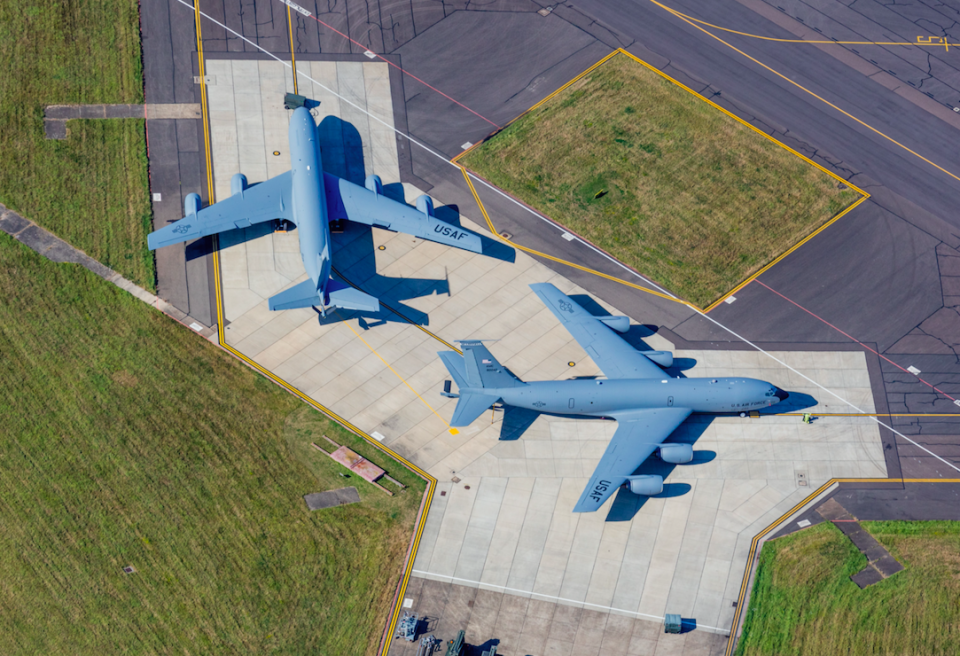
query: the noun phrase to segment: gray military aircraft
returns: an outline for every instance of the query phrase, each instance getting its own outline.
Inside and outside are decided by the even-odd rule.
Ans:
[[[529,285],[606,375],[606,379],[524,382],[505,369],[479,340],[461,341],[463,355],[450,351],[438,353],[459,388],[457,395],[450,392],[448,380],[443,395],[459,399],[450,426],[466,427],[499,400],[508,405],[547,414],[615,418],[619,425],[573,512],[595,512],[622,484],[638,495],[657,495],[664,489],[662,476],[632,474],[656,450],[663,461],[673,464],[689,463],[694,455],[690,444],[663,444],[668,437],[692,412],[739,413],[767,407],[787,398],[787,393],[766,381],[742,378],[672,378],[661,369],[674,365],[672,352],[636,350],[612,331],[626,333],[630,324],[629,317],[593,316],[549,282]]]
[[[425,195],[418,196],[415,208],[385,197],[379,175],[366,176],[364,188],[323,171],[316,125],[308,109],[300,106],[293,112],[288,131],[292,167],[290,171],[255,185],[248,185],[246,177],[238,172],[231,180],[231,196],[200,210],[201,198],[193,192],[185,198],[185,217],[148,235],[148,245],[151,250],[213,234],[274,220],[286,221],[297,226],[302,260],[309,278],[269,299],[270,311],[318,306],[323,314],[330,307],[373,312],[379,311],[378,299],[330,278],[332,262],[329,222],[342,219],[399,232],[477,253],[483,252],[479,235],[435,218],[432,199]]]

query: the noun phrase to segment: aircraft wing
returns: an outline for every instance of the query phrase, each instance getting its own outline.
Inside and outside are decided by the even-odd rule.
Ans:
[[[285,219],[292,222],[292,176],[290,171],[258,184],[253,185],[242,191],[162,228],[148,235],[148,247],[152,250],[165,246],[190,240],[275,219]]]
[[[403,203],[398,202],[331,174],[325,173],[324,178],[329,220],[342,219],[412,235],[418,238],[456,247],[476,253],[482,253],[482,244],[479,236],[458,226],[447,223]]]
[[[617,415],[618,427],[585,489],[572,512],[595,512],[691,413],[691,409],[672,407],[632,411]]]
[[[550,283],[538,283],[529,285],[532,289],[600,368],[609,379],[636,378],[663,378],[668,377],[659,366],[616,335],[614,330],[592,315]]]

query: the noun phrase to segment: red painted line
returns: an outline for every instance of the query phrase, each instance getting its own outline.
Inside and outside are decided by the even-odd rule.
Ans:
[[[372,53],[378,58],[437,93],[459,106],[485,121],[496,128],[501,129],[499,125],[434,87],[418,77],[410,73],[398,65],[388,60],[380,54],[374,52],[367,47],[315,16],[311,12],[310,17],[316,21],[364,50]]]
[[[913,373],[878,352],[831,323],[760,281],[758,278],[752,282],[755,282],[822,322],[845,336],[894,366],[906,373],[913,375]],[[918,380],[945,397],[956,402],[956,398],[951,396],[918,376],[915,376]]]

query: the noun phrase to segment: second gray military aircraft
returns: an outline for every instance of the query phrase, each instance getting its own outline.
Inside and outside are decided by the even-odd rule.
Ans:
[[[787,393],[770,383],[750,378],[672,378],[661,369],[673,366],[672,352],[636,350],[612,331],[623,333],[629,329],[629,317],[593,316],[549,282],[529,285],[605,374],[607,379],[524,382],[505,369],[480,341],[462,341],[463,355],[450,351],[438,353],[459,388],[457,395],[445,390],[444,395],[459,399],[450,423],[452,427],[468,426],[496,402],[542,413],[613,418],[619,425],[573,512],[595,512],[622,484],[638,495],[657,495],[663,491],[663,478],[655,475],[633,475],[642,463],[658,449],[661,460],[675,465],[691,462],[694,453],[691,444],[663,443],[692,412],[739,413],[766,408],[787,398]]]
[[[308,108],[299,107],[292,114],[288,132],[292,169],[287,172],[255,185],[249,185],[245,176],[239,172],[231,179],[231,196],[201,210],[199,194],[191,193],[185,197],[185,217],[148,235],[148,245],[151,250],[205,236],[273,220],[282,220],[297,226],[302,259],[308,279],[270,298],[268,304],[270,311],[318,306],[323,314],[328,307],[375,312],[380,311],[377,299],[330,277],[332,258],[329,222],[342,219],[413,235],[420,238],[478,253],[483,252],[479,235],[433,217],[433,200],[424,194],[416,200],[416,209],[386,197],[379,176],[368,175],[362,187],[323,171],[316,124]]]

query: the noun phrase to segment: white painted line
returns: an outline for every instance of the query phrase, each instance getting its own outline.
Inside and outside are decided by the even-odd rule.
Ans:
[[[192,322],[189,327],[197,332],[201,332],[204,329],[203,326],[195,322]]]
[[[413,604],[413,602],[412,598],[405,598],[402,605],[403,608],[412,608]]]
[[[561,235],[564,240],[569,241],[573,241],[576,237],[568,232],[565,232]]]
[[[370,50],[366,50],[363,54],[369,58],[374,59],[378,56]]]
[[[694,312],[741,341],[855,410],[858,414],[868,414],[863,410],[838,394],[805,375],[734,331],[701,311],[691,307]],[[297,69],[297,74],[340,99],[344,103],[360,111],[377,122],[455,168],[461,169],[458,165],[439,153],[383,120],[344,96]],[[675,300],[680,301],[675,295],[646,278],[588,242],[583,244],[631,276],[638,278],[646,284]],[[530,213],[542,221],[560,230],[559,224],[520,202],[496,187],[468,172],[469,177],[505,199]],[[288,68],[293,69],[292,64],[267,50],[255,42],[201,11],[200,15]],[[960,472],[960,468],[876,417],[870,417],[874,422],[887,429],[954,470]],[[176,1],[194,12],[194,6],[184,0]],[[960,398],[953,402],[960,407]]]
[[[732,296],[727,297],[724,302],[727,304],[731,304],[736,301],[736,297],[731,295]]]
[[[461,150],[466,150],[470,148],[475,144],[471,142],[468,141],[461,145]]]
[[[544,599],[565,602],[571,605],[577,605],[610,611],[615,611],[638,617],[646,618],[662,622],[665,618],[661,616],[651,615],[630,610],[595,604],[575,599],[563,598],[558,596],[550,595],[477,581],[412,569],[412,573],[424,575],[473,585],[482,589],[494,589]],[[730,629],[703,625],[698,624],[697,628],[726,633]]]
[[[153,192],[152,197],[153,202],[161,202],[161,193],[154,193]]]
[[[371,434],[372,438],[373,437],[377,440],[382,442],[385,438],[385,436],[380,433],[374,430]]]
[[[908,366],[907,370],[914,375],[919,375],[922,371],[913,366]]]
[[[810,526],[811,522],[807,519],[797,522],[797,524],[800,528],[804,528]]]

